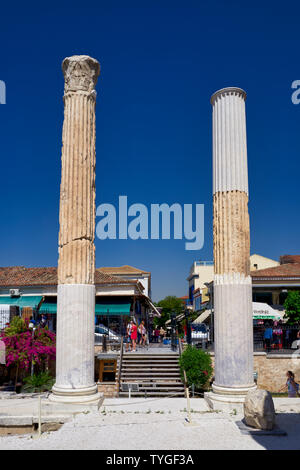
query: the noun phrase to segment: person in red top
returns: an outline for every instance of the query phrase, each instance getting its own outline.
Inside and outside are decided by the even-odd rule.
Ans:
[[[131,340],[132,342],[133,352],[136,352],[136,348],[137,332],[137,326],[134,321],[133,321],[131,325]]]

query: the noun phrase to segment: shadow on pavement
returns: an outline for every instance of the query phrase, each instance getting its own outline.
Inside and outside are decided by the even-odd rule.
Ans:
[[[287,435],[285,436],[277,436],[251,435],[254,441],[261,445],[267,450],[300,450],[300,413],[294,413],[280,413],[276,415],[276,426],[282,430],[286,431]]]

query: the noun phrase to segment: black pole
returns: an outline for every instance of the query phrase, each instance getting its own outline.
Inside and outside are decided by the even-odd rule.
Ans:
[[[189,314],[188,310],[185,310],[185,316],[187,332],[186,335],[187,344],[191,345],[191,327],[190,322],[188,316],[188,312]]]
[[[176,315],[175,313],[171,313],[171,347],[173,351],[176,351],[177,349],[177,336],[176,332],[177,328],[176,319]]]

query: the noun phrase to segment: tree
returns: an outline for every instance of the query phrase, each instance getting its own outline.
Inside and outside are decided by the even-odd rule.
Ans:
[[[162,308],[162,310],[161,317],[155,319],[158,326],[165,326],[166,321],[170,319],[171,317],[171,313],[175,313],[177,315],[183,312],[183,307],[184,309],[183,303],[181,299],[176,297],[177,296],[168,296],[164,298],[166,299],[160,300],[157,304],[157,306]]]
[[[213,372],[212,361],[210,355],[206,352],[202,350],[192,346],[188,345],[186,349],[183,352],[179,360],[181,375],[183,381],[184,379],[184,371],[186,372],[187,384],[189,387],[193,385],[198,389],[202,389],[206,387],[211,377]]]
[[[39,327],[34,330],[30,329],[27,320],[25,323],[20,317],[14,317],[9,326],[4,329],[0,334],[0,339],[5,344],[6,354],[6,366],[9,367],[11,365],[16,366],[16,384],[18,377],[19,369],[23,369],[28,370],[31,365],[31,363],[36,364],[41,368],[46,364],[49,359],[54,359],[56,354],[56,345],[55,347],[56,338],[55,334],[47,329]]]
[[[288,320],[288,323],[292,324],[299,323],[300,321],[300,292],[298,291],[290,291],[284,303],[285,313],[285,318],[289,319]]]

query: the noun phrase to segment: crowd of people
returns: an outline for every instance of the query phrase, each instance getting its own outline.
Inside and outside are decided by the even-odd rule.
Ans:
[[[136,352],[138,346],[144,349],[150,342],[157,343],[162,343],[166,336],[166,332],[163,328],[155,327],[152,331],[147,331],[144,320],[141,321],[139,325],[132,319],[127,325],[125,343],[126,341],[126,351],[131,351]]]
[[[268,352],[272,349],[280,349],[284,348],[287,349],[291,348],[292,344],[294,340],[300,340],[300,331],[297,332],[293,329],[285,325],[280,321],[276,321],[272,322],[270,321],[265,324],[264,332],[263,333],[264,347]]]

